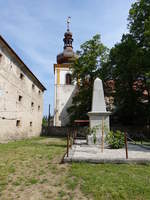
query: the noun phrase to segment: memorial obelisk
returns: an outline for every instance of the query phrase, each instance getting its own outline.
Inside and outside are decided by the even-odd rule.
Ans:
[[[92,111],[88,113],[90,122],[90,127],[92,130],[95,126],[96,128],[96,144],[101,144],[102,138],[102,127],[104,127],[104,139],[107,131],[108,132],[110,130],[109,121],[109,116],[111,113],[106,111],[106,106],[104,96],[104,92],[103,87],[102,80],[98,78],[96,78],[94,82],[93,90],[92,105]],[[87,141],[89,145],[95,144],[94,143],[93,135],[89,135]]]

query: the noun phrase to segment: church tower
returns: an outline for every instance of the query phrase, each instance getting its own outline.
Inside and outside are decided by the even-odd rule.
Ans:
[[[68,17],[67,22],[67,31],[65,32],[63,41],[64,43],[64,48],[62,53],[57,55],[57,64],[54,64],[55,82],[55,92],[54,111],[54,126],[65,126],[69,121],[69,116],[67,112],[67,108],[71,105],[72,101],[72,98],[75,92],[75,84],[72,83],[72,79],[71,74],[72,74],[71,69],[71,65],[76,58],[76,54],[74,53],[72,43],[73,41],[72,34],[70,31],[69,25],[70,23],[70,17]]]

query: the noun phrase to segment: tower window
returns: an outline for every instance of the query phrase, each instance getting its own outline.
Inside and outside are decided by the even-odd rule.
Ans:
[[[67,85],[71,84],[72,80],[71,74],[66,74],[66,83]]]
[[[22,96],[20,94],[18,99],[20,103],[22,100]]]
[[[41,92],[39,89],[39,94],[40,96]]]
[[[30,127],[32,127],[32,120],[30,123]]]
[[[40,111],[40,106],[38,106],[38,111]]]
[[[34,107],[34,102],[31,102],[31,107]]]
[[[20,79],[23,80],[24,78],[24,77],[23,73],[20,73]]]
[[[16,127],[19,127],[20,125],[20,120],[17,120],[16,123]]]

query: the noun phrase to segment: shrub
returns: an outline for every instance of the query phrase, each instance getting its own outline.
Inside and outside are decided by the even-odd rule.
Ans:
[[[106,136],[106,141],[112,149],[118,149],[123,147],[124,145],[124,133],[118,130],[116,132],[110,131]]]
[[[96,142],[96,133],[99,128],[99,125],[97,125],[92,128],[88,128],[87,132],[89,136],[90,135],[93,135],[94,145]]]

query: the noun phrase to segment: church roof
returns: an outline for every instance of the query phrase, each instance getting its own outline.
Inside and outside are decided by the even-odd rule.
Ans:
[[[65,32],[63,42],[64,40],[64,48],[63,52],[57,55],[57,64],[70,63],[74,61],[77,57],[74,51],[73,50],[72,42],[73,42],[72,34],[69,29],[69,23],[71,22],[67,21],[67,31]]]

